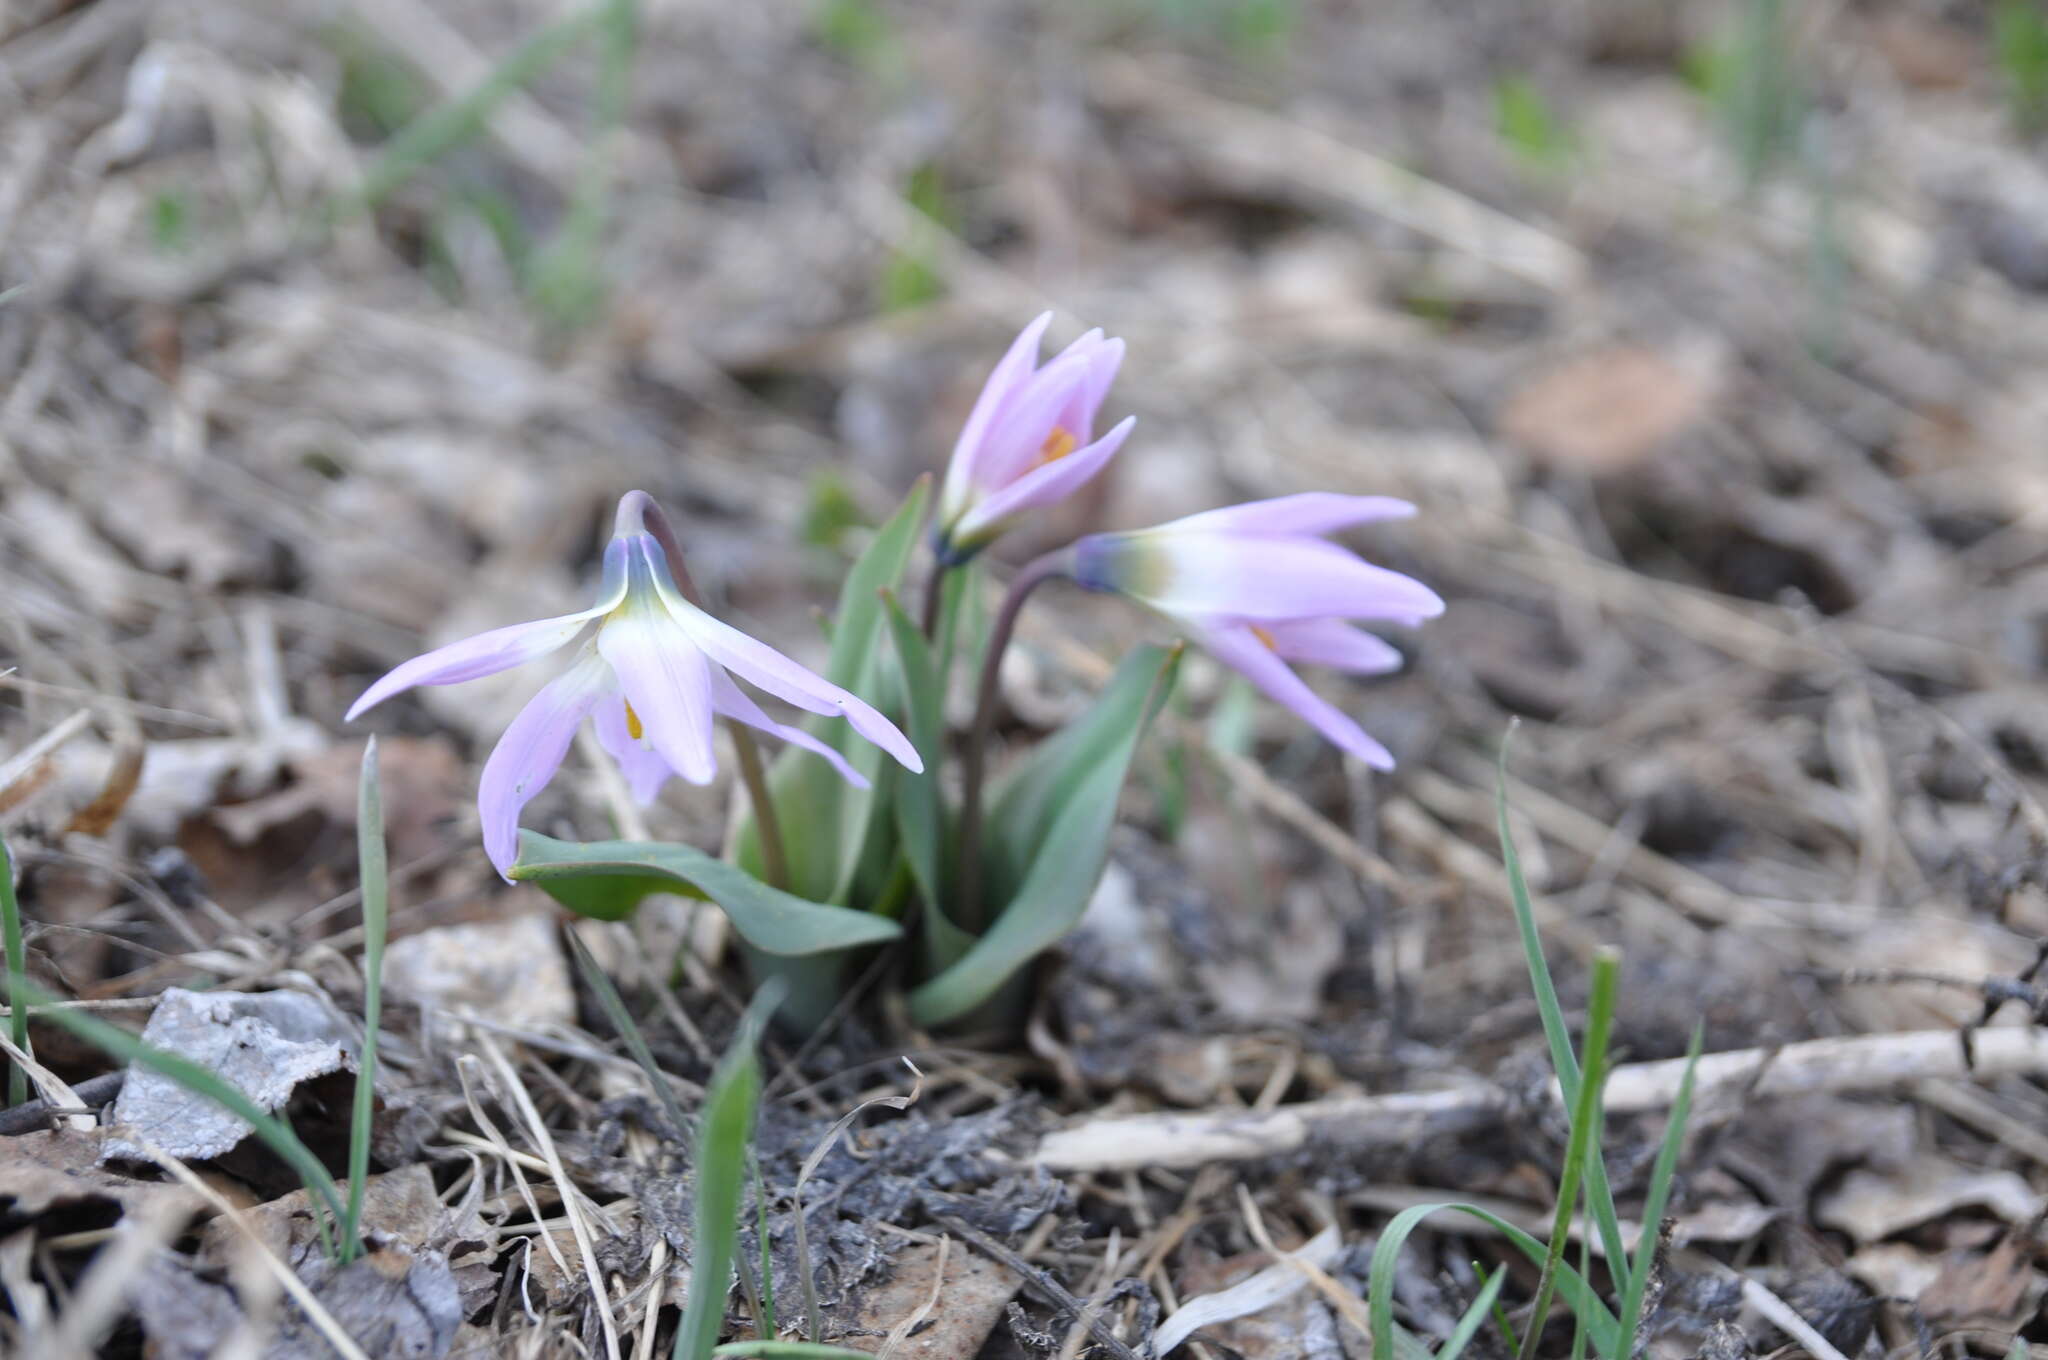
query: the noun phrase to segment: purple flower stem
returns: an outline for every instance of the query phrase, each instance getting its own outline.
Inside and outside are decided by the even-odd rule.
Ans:
[[[757,743],[745,725],[729,718],[725,724],[734,744],[736,761],[754,813],[765,879],[771,887],[787,890],[791,882],[783,837]],[[686,600],[701,609],[704,603],[689,573],[677,538],[664,511],[649,497],[641,506],[644,526],[662,548],[672,577]]]
[[[936,642],[947,576],[950,568],[947,564],[935,560],[926,579],[920,622],[921,631],[928,640]]]
[[[986,755],[998,693],[1001,663],[1025,600],[1039,584],[1068,572],[1071,553],[1062,549],[1047,553],[1026,565],[1013,579],[994,620],[981,670],[973,722],[963,754],[963,780],[957,918],[962,928],[977,934],[983,929],[981,891],[982,790]]]

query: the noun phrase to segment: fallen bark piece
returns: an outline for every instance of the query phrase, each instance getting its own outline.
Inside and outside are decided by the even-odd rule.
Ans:
[[[164,992],[141,1036],[146,1043],[199,1064],[241,1089],[259,1107],[272,1111],[282,1108],[300,1082],[355,1067],[355,1041],[346,1023],[330,1003],[300,992],[200,993],[172,987]],[[141,1144],[146,1142],[185,1161],[210,1159],[228,1152],[252,1132],[249,1125],[223,1108],[149,1068],[134,1063],[113,1106],[111,1124],[136,1134],[135,1142],[117,1134],[107,1137],[99,1159],[151,1160]]]
[[[1034,1161],[1056,1172],[1188,1167],[1280,1155],[1300,1149],[1313,1138],[1346,1147],[1393,1146],[1485,1127],[1509,1110],[1508,1095],[1489,1084],[1440,1091],[1330,1098],[1259,1112],[1238,1110],[1129,1116],[1085,1121],[1042,1138]],[[1967,1059],[1962,1034],[1950,1029],[1815,1040],[1778,1047],[1727,1051],[1701,1057],[1695,1077],[1695,1105],[1730,1099],[1762,1099],[1812,1092],[1878,1090],[1925,1079],[1979,1079],[2048,1073],[2048,1028],[2016,1027],[1974,1031]],[[1687,1065],[1680,1059],[1618,1066],[1608,1079],[1603,1103],[1610,1114],[1647,1113],[1671,1107]]]

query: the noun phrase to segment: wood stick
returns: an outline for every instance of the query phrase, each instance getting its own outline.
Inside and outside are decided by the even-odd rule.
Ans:
[[[1260,1112],[1237,1110],[1150,1114],[1087,1120],[1042,1138],[1034,1161],[1053,1172],[1181,1168],[1279,1155],[1300,1149],[1313,1139],[1347,1147],[1395,1146],[1482,1128],[1501,1120],[1511,1108],[1507,1094],[1489,1083],[1444,1090],[1327,1098]],[[1962,1033],[1951,1029],[1823,1039],[1776,1047],[1722,1052],[1701,1057],[1695,1079],[1695,1103],[1813,1093],[1881,1090],[1931,1080],[2048,1074],[2048,1028],[2013,1028],[1975,1030],[1971,1040],[1974,1062],[1966,1058]],[[1612,1114],[1650,1113],[1670,1108],[1686,1064],[1676,1059],[1616,1067],[1606,1084],[1605,1107]]]

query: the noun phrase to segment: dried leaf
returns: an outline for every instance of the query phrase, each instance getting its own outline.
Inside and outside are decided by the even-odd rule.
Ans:
[[[189,1201],[195,1212],[201,1205],[197,1197],[182,1187],[165,1182],[134,1179],[101,1166],[102,1131],[62,1128],[0,1139],[0,1203],[6,1204],[9,1218],[34,1218],[56,1205],[103,1199],[120,1205],[125,1212],[134,1212],[142,1203],[164,1199]]]
[[[2031,1245],[2018,1233],[2006,1235],[1990,1253],[1954,1253],[1944,1260],[1939,1276],[1918,1295],[1917,1306],[1929,1322],[2014,1328],[2035,1311],[2048,1284],[2034,1267]]]
[[[1546,461],[1595,473],[1618,471],[1636,463],[1696,421],[1706,409],[1710,395],[1707,383],[1656,352],[1621,346],[1576,358],[1538,374],[1510,397],[1498,420],[1502,433]]]
[[[574,1022],[576,1010],[573,988],[550,912],[528,912],[484,922],[440,927],[395,940],[388,946],[383,965],[384,987],[420,1005],[451,1011],[468,1010],[504,1025],[533,1029]],[[521,890],[521,897],[538,898],[531,890]]]
[[[1859,1242],[1871,1243],[1965,1207],[1989,1210],[2010,1223],[2026,1223],[2041,1212],[2042,1200],[2023,1178],[2010,1171],[1978,1171],[1944,1156],[1922,1153],[1898,1167],[1882,1171],[1861,1169],[1850,1172],[1837,1188],[1817,1202],[1815,1221],[1846,1232]]]
[[[1017,1277],[1007,1269],[955,1244],[946,1252],[943,1282],[937,1279],[939,1247],[918,1242],[895,1256],[889,1281],[866,1292],[861,1301],[859,1315],[849,1335],[833,1339],[837,1345],[880,1352],[883,1340],[901,1321],[927,1305],[937,1284],[940,1302],[931,1312],[929,1324],[891,1352],[898,1359],[977,1355],[1020,1285]]]

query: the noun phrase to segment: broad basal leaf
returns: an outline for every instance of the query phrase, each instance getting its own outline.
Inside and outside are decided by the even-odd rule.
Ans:
[[[1029,757],[990,810],[988,845],[1000,855],[984,884],[990,901],[1002,903],[990,929],[956,962],[910,995],[912,1019],[923,1025],[940,1024],[968,1013],[994,994],[1010,976],[1073,929],[1086,907],[1102,871],[1119,795],[1139,740],[1162,704],[1178,664],[1179,652],[1142,646],[1129,655],[1088,713]],[[1015,882],[1014,891],[1000,897],[993,892],[1005,882]]]
[[[747,943],[770,955],[804,955],[877,943],[897,936],[901,930],[893,920],[809,901],[766,885],[742,869],[687,845],[624,841],[581,843],[559,841],[528,830],[521,832],[520,856],[510,872],[514,880],[534,882],[570,910],[602,919],[621,919],[650,892],[696,892],[721,906]]]

